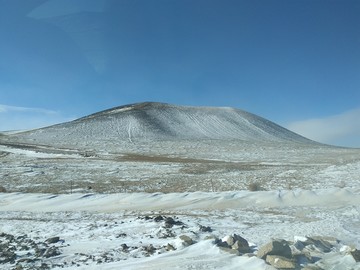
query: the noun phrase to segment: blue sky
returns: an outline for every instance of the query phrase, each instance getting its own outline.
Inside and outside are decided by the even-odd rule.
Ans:
[[[332,144],[360,147],[360,0],[141,0],[0,0],[0,130],[31,128],[69,120],[115,106],[144,101],[156,101],[184,105],[209,106],[231,106],[257,114],[313,139]]]

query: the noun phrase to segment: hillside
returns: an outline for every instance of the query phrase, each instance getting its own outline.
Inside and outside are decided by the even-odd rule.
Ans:
[[[90,115],[73,121],[44,128],[16,134],[16,139],[21,141],[42,144],[76,146],[83,145],[91,148],[106,147],[107,141],[110,145],[116,143],[133,143],[150,141],[217,140],[239,140],[251,142],[291,142],[312,144],[315,143],[270,121],[250,113],[238,109],[222,107],[200,107],[178,106],[160,103],[153,103],[147,102],[117,107]]]

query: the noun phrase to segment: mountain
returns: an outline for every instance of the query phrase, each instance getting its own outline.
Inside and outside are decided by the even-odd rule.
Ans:
[[[150,141],[169,141],[230,140],[239,140],[251,142],[292,142],[306,144],[316,143],[284,128],[268,120],[248,112],[234,108],[222,107],[201,107],[179,106],[161,103],[147,102],[122,106],[106,110],[72,121],[48,127],[16,134],[17,140],[27,142],[47,144],[82,145],[92,146],[100,144],[106,148],[106,143],[138,143]]]

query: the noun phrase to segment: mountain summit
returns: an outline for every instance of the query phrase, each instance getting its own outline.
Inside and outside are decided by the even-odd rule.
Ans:
[[[131,143],[151,141],[212,140],[238,140],[254,142],[284,142],[315,143],[270,121],[256,115],[238,109],[225,107],[201,107],[181,106],[151,102],[146,102],[117,107],[99,112],[73,121],[39,129],[17,134],[17,138],[48,144],[61,141],[67,144],[73,144],[77,142],[87,145],[118,141]]]

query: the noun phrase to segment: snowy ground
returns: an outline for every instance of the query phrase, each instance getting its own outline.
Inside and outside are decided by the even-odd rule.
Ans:
[[[109,193],[120,192],[186,192],[201,191],[210,192],[247,190],[250,183],[258,183],[263,190],[295,189],[299,188],[309,190],[327,187],[340,187],[357,188],[360,177],[358,173],[360,169],[360,150],[296,144],[263,144],[234,141],[228,141],[224,142],[215,140],[206,142],[154,142],[146,144],[136,144],[115,148],[112,152],[57,148],[29,145],[0,145],[0,182],[8,191],[23,192],[69,193],[75,191],[88,192],[90,186],[93,192]]]
[[[54,244],[54,249],[61,253],[40,261],[51,268],[80,269],[273,269],[262,260],[249,256],[238,256],[224,252],[215,245],[214,239],[233,234],[241,235],[251,243],[255,254],[257,248],[274,238],[281,238],[291,241],[297,236],[330,236],[339,239],[342,245],[360,249],[360,149],[333,148],[319,145],[283,144],[268,144],[211,141],[199,143],[182,142],[181,146],[175,142],[166,142],[143,145],[132,145],[125,151],[106,152],[27,145],[11,145],[7,143],[0,144],[0,185],[7,189],[8,193],[0,193],[0,240],[11,239],[10,235],[32,242],[39,248],[51,237],[60,237],[60,241]],[[322,269],[360,269],[360,265],[348,256],[330,253]],[[19,250],[17,255],[25,268],[39,267],[35,249]],[[183,235],[189,236],[195,243],[189,247],[179,238]],[[179,223],[167,228],[165,220],[170,217]],[[259,191],[252,192],[248,190],[250,183],[258,183]],[[12,269],[16,266],[10,262],[0,265],[4,269]],[[343,252],[348,247],[339,247]],[[211,227],[211,231],[200,229]]]
[[[311,192],[302,190],[278,192],[272,191],[251,192],[191,193],[150,194],[144,193],[97,195],[93,194],[71,194],[65,195],[6,193],[0,194],[0,207],[1,211],[0,226],[2,232],[17,235],[26,235],[30,238],[44,241],[49,238],[57,236],[65,242],[59,244],[62,254],[45,261],[54,267],[90,269],[271,269],[263,260],[253,257],[231,255],[220,250],[213,242],[215,237],[222,238],[227,235],[238,234],[245,238],[255,247],[261,246],[273,238],[293,240],[295,236],[334,236],[347,246],[360,247],[360,194],[348,189],[335,188]],[[341,258],[337,267],[327,269],[360,269],[360,265],[353,262],[347,263]],[[197,243],[188,247],[184,246],[179,238],[180,235],[187,235]],[[164,220],[169,217],[180,223],[167,228]],[[211,228],[211,232],[200,230],[201,226]],[[170,251],[166,248],[168,244],[176,249]],[[149,253],[150,244],[156,249]],[[163,219],[155,221],[160,215]],[[124,249],[124,243],[128,248]]]

